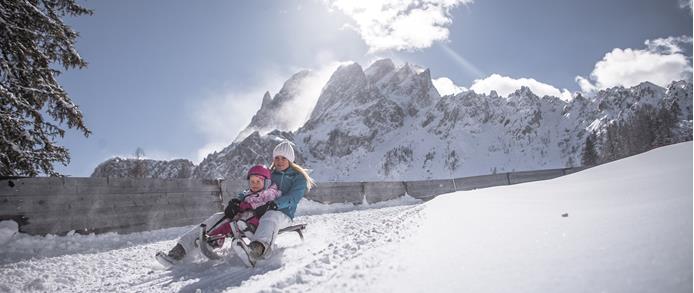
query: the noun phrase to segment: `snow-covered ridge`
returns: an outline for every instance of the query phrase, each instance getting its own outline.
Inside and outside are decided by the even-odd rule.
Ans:
[[[678,103],[677,122],[658,128],[655,122],[641,131],[656,132],[667,130],[663,140],[672,143],[691,139],[691,82],[674,82],[667,90],[648,83],[627,89],[618,87],[599,92],[595,97],[587,98],[579,95],[570,102],[549,96],[539,97],[528,88],[524,87],[504,98],[492,93],[488,95],[467,91],[456,95],[440,96],[432,84],[429,70],[416,70],[412,65],[396,66],[391,60],[385,59],[375,62],[365,69],[355,63],[339,67],[325,86],[309,119],[301,128],[285,136],[269,136],[265,142],[269,144],[281,138],[292,140],[303,157],[302,163],[314,171],[314,176],[320,181],[360,181],[437,179],[526,170],[548,169],[581,166],[587,137],[594,133],[596,137],[596,152],[603,152],[607,129],[611,125],[630,123],[638,116],[648,115],[660,109],[669,109]],[[631,139],[631,144],[644,145],[647,150],[654,146],[652,141],[638,141]],[[225,165],[224,161],[215,161],[216,166]],[[654,108],[650,113],[641,109]]]
[[[179,159],[167,161],[163,160],[139,159],[129,159],[117,157],[108,160],[100,164],[94,170],[91,177],[124,177],[147,178],[187,178],[191,177],[196,166],[191,161],[184,159]]]
[[[578,95],[569,102],[550,96],[539,97],[526,86],[503,98],[492,92],[488,95],[467,91],[454,95],[441,96],[433,85],[430,71],[411,64],[397,66],[390,59],[381,59],[364,69],[357,62],[340,66],[326,83],[305,123],[294,131],[280,121],[285,112],[275,110],[297,97],[295,87],[308,73],[300,72],[290,78],[280,92],[272,100],[267,93],[260,109],[249,125],[230,146],[209,156],[195,168],[194,176],[201,178],[239,178],[251,164],[268,163],[273,145],[284,138],[293,141],[300,158],[298,162],[313,171],[313,176],[319,181],[358,181],[443,179],[495,173],[582,166],[588,138],[593,135],[593,145],[601,163],[641,152],[655,147],[692,139],[692,83],[687,81],[675,81],[665,89],[648,82],[630,88],[616,87],[600,91],[593,97]]]

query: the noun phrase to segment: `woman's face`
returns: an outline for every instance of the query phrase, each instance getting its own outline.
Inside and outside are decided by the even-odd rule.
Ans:
[[[273,163],[277,170],[283,171],[289,168],[289,160],[282,156],[276,156],[274,159]]]
[[[249,186],[252,192],[256,192],[260,190],[264,187],[264,177],[256,175],[251,175],[249,179]]]

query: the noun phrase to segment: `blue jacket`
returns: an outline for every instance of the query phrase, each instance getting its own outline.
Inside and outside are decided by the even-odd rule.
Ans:
[[[292,219],[293,219],[298,203],[304,195],[307,188],[306,184],[307,184],[305,177],[291,168],[289,168],[285,171],[272,170],[271,181],[276,184],[282,192],[281,196],[274,200],[277,206],[278,210],[284,213]]]

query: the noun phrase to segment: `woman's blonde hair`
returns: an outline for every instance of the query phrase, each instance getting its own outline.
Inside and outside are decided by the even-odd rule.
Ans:
[[[305,169],[299,165],[293,162],[289,161],[289,166],[294,170],[304,176],[305,180],[306,178],[307,191],[310,191],[314,186],[315,188],[316,184],[314,180],[310,177],[306,169]],[[274,162],[273,162],[270,167],[271,171],[275,169]]]

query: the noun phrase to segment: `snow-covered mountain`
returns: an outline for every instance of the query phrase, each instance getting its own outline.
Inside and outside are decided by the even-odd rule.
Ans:
[[[293,130],[296,119],[295,117],[275,115],[274,113],[292,108],[302,93],[302,87],[305,80],[310,77],[312,71],[304,70],[295,74],[286,81],[280,91],[272,99],[269,92],[266,92],[263,97],[262,103],[260,108],[252,118],[250,123],[240,132],[234,140],[236,144],[256,131],[263,134],[267,133],[273,130],[288,131]]]
[[[294,138],[290,132],[282,132],[277,130],[261,136],[258,131],[252,133],[244,139],[237,143],[235,142],[221,151],[213,153],[207,156],[196,168],[193,175],[198,178],[212,179],[223,178],[235,178],[233,179],[245,178],[247,171],[253,166],[257,164],[264,164],[268,166],[271,164],[271,156],[274,146],[284,139],[291,140]],[[300,153],[296,157],[297,162],[302,162],[303,158]]]
[[[127,159],[116,157],[107,160],[97,166],[90,177],[124,177],[147,178],[187,178],[191,177],[196,166],[191,161],[184,159],[179,159],[168,161],[162,160],[140,159]]]
[[[389,59],[381,59],[364,69],[357,62],[340,66],[325,84],[307,120],[297,129],[286,122],[295,114],[284,106],[297,99],[301,82],[310,74],[305,70],[292,76],[273,99],[266,93],[260,109],[234,142],[222,151],[211,154],[196,167],[194,176],[202,178],[240,178],[252,164],[269,162],[273,146],[283,139],[294,141],[300,164],[314,171],[312,176],[321,181],[415,180],[458,177],[501,172],[581,166],[588,137],[592,138],[599,163],[635,154],[658,146],[692,139],[692,83],[687,81],[677,81],[664,88],[646,82],[630,88],[618,87],[603,90],[590,97],[579,94],[569,102],[550,96],[539,97],[525,86],[505,98],[493,92],[482,95],[469,90],[454,95],[440,96],[432,83],[430,71],[411,64],[397,66]]]
[[[600,154],[608,125],[627,125],[643,108],[668,109],[677,104],[677,124],[671,128],[675,134],[667,134],[670,143],[691,139],[692,85],[686,81],[674,82],[666,90],[647,82],[631,88],[617,87],[601,91],[591,98],[578,95],[570,103],[551,96],[538,97],[526,86],[504,98],[493,92],[488,95],[467,91],[456,95],[440,96],[432,84],[429,70],[409,64],[397,67],[390,59],[382,59],[365,69],[355,63],[339,67],[324,87],[308,121],[294,133],[254,137],[252,141],[273,144],[283,137],[294,142],[307,167],[314,170],[313,175],[319,180],[353,181],[360,180],[414,180],[432,178],[446,178],[511,171],[580,166],[587,136],[594,133],[598,139],[596,148]],[[213,175],[242,174],[236,160],[206,160],[197,168],[205,168],[208,172],[195,172],[204,177],[213,169],[222,170]],[[258,148],[267,151],[258,158],[270,155],[271,145]],[[628,143],[651,144],[650,140],[635,142],[632,138]],[[641,129],[646,133],[657,129]]]

